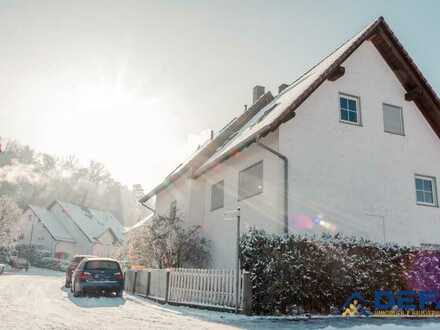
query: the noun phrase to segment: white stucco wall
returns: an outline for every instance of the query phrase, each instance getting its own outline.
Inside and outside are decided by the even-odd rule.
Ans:
[[[327,229],[312,222],[319,216],[330,225],[333,231],[380,241],[395,242],[403,244],[440,243],[440,208],[416,205],[414,175],[421,174],[436,177],[439,189],[440,167],[440,141],[413,102],[405,102],[404,97],[405,91],[394,74],[372,44],[367,41],[343,64],[346,69],[346,75],[334,82],[326,81],[296,111],[296,117],[280,126],[278,130],[266,137],[263,141],[289,158],[289,229],[291,233],[319,234]],[[224,211],[240,206],[242,210],[242,232],[252,225],[273,233],[283,233],[283,164],[279,158],[254,144],[195,180],[182,178],[157,196],[157,210],[168,215],[170,202],[177,199],[179,209],[184,211],[186,224],[202,224],[203,233],[212,243],[213,267],[233,267],[235,248],[235,223],[224,221]],[[239,171],[261,160],[264,164],[264,192],[241,202],[237,201]],[[339,119],[339,92],[360,97],[362,126],[341,123]],[[400,106],[403,110],[405,136],[384,133],[382,103]],[[225,183],[225,207],[214,211],[210,211],[211,195],[211,185],[223,179]]]
[[[29,208],[22,216],[20,227],[21,234],[23,234],[22,238],[16,243],[21,244],[30,244],[42,246],[45,249],[53,253],[54,243],[55,242],[47,230],[35,215]]]
[[[371,43],[366,41],[344,64],[346,71],[345,75],[335,82],[325,82],[297,111],[297,116],[280,127],[280,151],[290,158],[290,189],[289,216],[295,231],[308,232],[317,232],[320,226],[304,229],[306,221],[321,214],[325,220],[335,225],[337,231],[363,236],[378,241],[383,241],[382,218],[385,222],[386,240],[407,244],[440,243],[440,208],[416,205],[414,174],[423,174],[440,178],[440,141],[413,102],[405,102],[404,97],[405,92],[398,80]],[[339,92],[360,96],[362,126],[339,123]],[[403,107],[405,136],[395,135],[384,132],[382,102]]]
[[[115,239],[111,232],[107,229],[99,238],[99,242],[95,243],[92,248],[92,251],[93,255],[103,257],[111,257],[116,246],[114,243]]]
[[[185,173],[184,175],[175,181],[157,195],[156,202],[156,214],[163,216],[169,216],[170,212],[170,206],[173,201],[177,201],[177,215],[183,218],[187,218],[186,216],[188,211],[189,199],[189,187],[191,184],[191,180],[188,180],[188,173]]]
[[[241,208],[241,233],[247,232],[251,226],[266,230],[272,233],[282,233],[283,229],[283,187],[282,174],[283,162],[276,156],[254,144],[248,148],[228,159],[196,180],[192,180],[194,187],[191,196],[192,197],[190,218],[192,223],[202,224],[202,234],[211,241],[212,247],[213,266],[217,268],[233,268],[236,245],[236,221],[225,221],[225,211]],[[259,194],[238,202],[238,193],[239,171],[263,160],[263,191]],[[211,186],[224,179],[224,207],[211,211]],[[277,130],[260,141],[276,150],[278,146],[278,135]]]
[[[17,244],[30,244],[42,246],[45,250],[50,251],[53,256],[58,252],[68,253],[71,257],[75,250],[75,243],[54,240],[50,233],[43,224],[38,218],[32,211],[31,209],[28,209],[22,216],[20,220],[20,234],[20,238],[17,242]]]
[[[56,253],[61,253],[66,254],[68,255],[64,255],[64,257],[70,260],[70,258],[74,256],[76,253],[76,244],[72,242],[61,241],[57,241],[55,242],[54,243],[54,255],[58,254]]]

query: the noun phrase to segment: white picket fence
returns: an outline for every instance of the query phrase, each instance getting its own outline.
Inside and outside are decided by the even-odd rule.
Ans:
[[[209,306],[234,307],[236,298],[235,291],[236,293],[236,272],[232,270],[202,269],[187,269],[181,268],[170,271],[169,288],[169,294],[168,301],[173,302],[187,304],[192,304]],[[239,307],[241,304],[242,297],[241,282],[241,277],[240,275],[239,300]]]
[[[125,280],[126,288],[128,292],[154,299],[161,302],[223,309],[228,310],[235,309],[236,303],[236,272],[232,270],[208,269],[193,269],[180,268],[176,269],[150,269],[136,271],[130,270],[126,272]],[[251,291],[249,273],[239,273],[238,304],[239,309],[246,313],[250,313],[251,295]]]

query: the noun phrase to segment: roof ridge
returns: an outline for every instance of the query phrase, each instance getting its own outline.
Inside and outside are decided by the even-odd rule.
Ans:
[[[343,42],[336,48],[320,60],[315,64],[310,67],[307,71],[302,74],[297,78],[286,88],[278,95],[281,95],[285,93],[292,88],[295,87],[298,82],[312,71],[324,61],[330,57],[345,45],[352,40],[355,36],[359,34],[359,32],[358,32]],[[372,25],[381,21],[384,21],[384,17],[380,16],[372,23],[366,24],[360,31],[364,30],[371,25]]]
[[[69,204],[76,207],[82,208],[86,208],[93,211],[97,211],[111,214],[114,218],[113,212],[111,211],[98,208],[86,206],[81,205],[70,202],[63,201],[57,200],[55,200],[59,202],[60,203]]]

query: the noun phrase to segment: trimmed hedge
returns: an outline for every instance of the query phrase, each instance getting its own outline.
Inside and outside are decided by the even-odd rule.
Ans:
[[[257,314],[295,314],[307,312],[314,313],[336,313],[353,292],[361,292],[367,300],[372,300],[374,292],[381,289],[394,291],[408,289],[418,290],[427,289],[440,289],[440,262],[439,253],[435,251],[420,251],[396,245],[380,245],[366,240],[336,236],[324,236],[320,238],[291,235],[284,237],[277,235],[268,235],[263,231],[253,230],[243,236],[241,242],[241,267],[250,272],[253,286],[253,312]]]
[[[16,245],[14,249],[13,253],[20,257],[27,259],[32,266],[42,268],[50,269],[58,271],[64,271],[67,269],[69,261],[53,258],[51,252],[38,245]]]

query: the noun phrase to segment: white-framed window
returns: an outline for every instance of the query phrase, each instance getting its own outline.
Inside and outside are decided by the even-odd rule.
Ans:
[[[224,206],[224,180],[221,180],[221,181],[211,186],[211,211],[221,208]]]
[[[421,205],[434,206],[438,206],[436,179],[435,177],[416,175],[415,178],[416,198],[417,204]]]
[[[358,125],[361,125],[360,98],[358,97],[340,93],[339,95],[340,117],[340,121],[346,123]]]
[[[403,112],[401,107],[391,105],[383,103],[383,108],[384,131],[393,134],[404,135],[404,129]]]
[[[239,185],[238,200],[242,200],[253,196],[259,194],[263,191],[263,161],[260,161],[243,170],[239,174]]]
[[[169,215],[171,219],[174,219],[176,217],[177,209],[177,201],[175,200],[170,203],[170,213]]]

